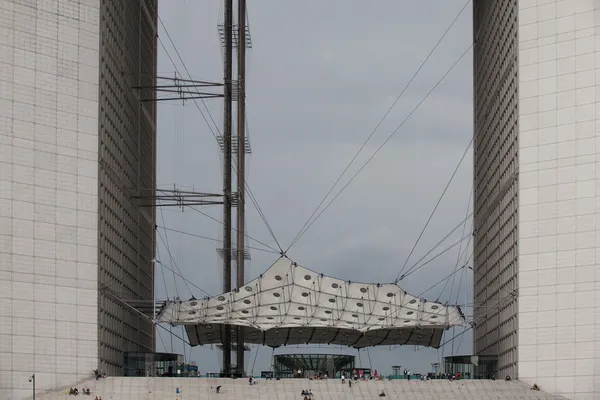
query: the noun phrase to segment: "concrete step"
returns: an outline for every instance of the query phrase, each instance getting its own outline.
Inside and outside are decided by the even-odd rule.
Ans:
[[[99,380],[91,379],[78,385],[79,390],[85,387],[91,388],[92,396],[84,396],[79,400],[91,400],[98,396],[105,400],[199,400],[215,398],[217,386],[221,385],[221,394],[225,395],[222,399],[241,400],[277,400],[302,399],[301,393],[302,389],[311,389],[313,393],[313,400],[360,400],[377,398],[382,389],[389,399],[412,399],[416,400],[453,399],[481,400],[504,399],[533,399],[542,400],[563,398],[539,391],[533,391],[527,386],[517,381],[465,380],[451,382],[446,380],[414,381],[399,380],[387,381],[363,381],[354,383],[352,387],[337,380],[312,381],[307,379],[286,379],[277,381],[258,379],[256,385],[251,386],[243,379],[193,378],[158,378],[109,377]],[[39,395],[35,397],[42,400],[74,400],[74,396],[69,396],[65,390]]]

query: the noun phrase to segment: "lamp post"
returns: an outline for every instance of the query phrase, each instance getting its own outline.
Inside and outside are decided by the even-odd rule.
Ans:
[[[29,382],[33,383],[32,384],[33,398],[33,400],[35,400],[35,373],[29,378]]]

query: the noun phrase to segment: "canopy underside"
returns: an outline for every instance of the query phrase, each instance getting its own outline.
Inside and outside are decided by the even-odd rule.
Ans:
[[[416,345],[428,347],[439,348],[443,334],[444,328],[404,328],[382,329],[363,333],[353,330],[344,329],[303,327],[305,328],[275,328],[264,331],[253,328],[244,328],[244,343],[264,345],[275,348],[288,345],[321,344],[341,345],[356,348],[393,345]],[[185,326],[189,340],[192,346],[222,343],[226,325],[209,326],[198,324]],[[232,342],[237,344],[237,329],[231,329]]]

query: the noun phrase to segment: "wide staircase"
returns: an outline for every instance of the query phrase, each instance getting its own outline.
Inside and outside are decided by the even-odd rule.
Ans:
[[[300,393],[304,389],[312,389],[312,400],[348,400],[379,399],[379,393],[383,390],[387,399],[427,400],[432,399],[468,399],[479,400],[502,399],[563,399],[565,398],[534,390],[518,381],[465,380],[455,381],[440,380],[420,381],[416,380],[366,381],[355,383],[350,387],[339,380],[312,381],[307,379],[286,379],[277,381],[258,379],[256,385],[250,386],[245,379],[191,378],[153,378],[109,377],[98,381],[94,379],[81,383],[78,387],[80,394],[72,397],[66,393],[67,388],[57,392],[38,394],[37,399],[48,400],[92,400],[97,396],[103,400],[191,400],[218,399],[243,400],[286,400],[291,399],[304,400]],[[80,390],[85,387],[91,389],[91,396],[82,395]],[[221,386],[220,393],[216,393],[216,386]]]

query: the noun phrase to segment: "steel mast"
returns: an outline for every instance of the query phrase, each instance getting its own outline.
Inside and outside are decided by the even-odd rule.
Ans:
[[[233,39],[233,0],[224,0],[224,43],[225,47],[224,62],[224,111],[223,144],[224,165],[223,176],[223,293],[231,292],[232,252],[232,77]],[[229,376],[231,372],[231,327],[225,324],[223,335],[223,372],[225,376]]]
[[[237,128],[237,233],[237,286],[240,290],[245,282],[244,278],[245,274],[245,172],[246,138],[245,126],[246,118],[245,95],[246,39],[246,0],[238,0],[238,44],[237,49],[238,57],[237,62],[238,81]],[[238,327],[236,337],[237,341],[236,362],[238,374],[244,374],[244,369],[245,348],[244,343],[244,331],[243,327]]]

